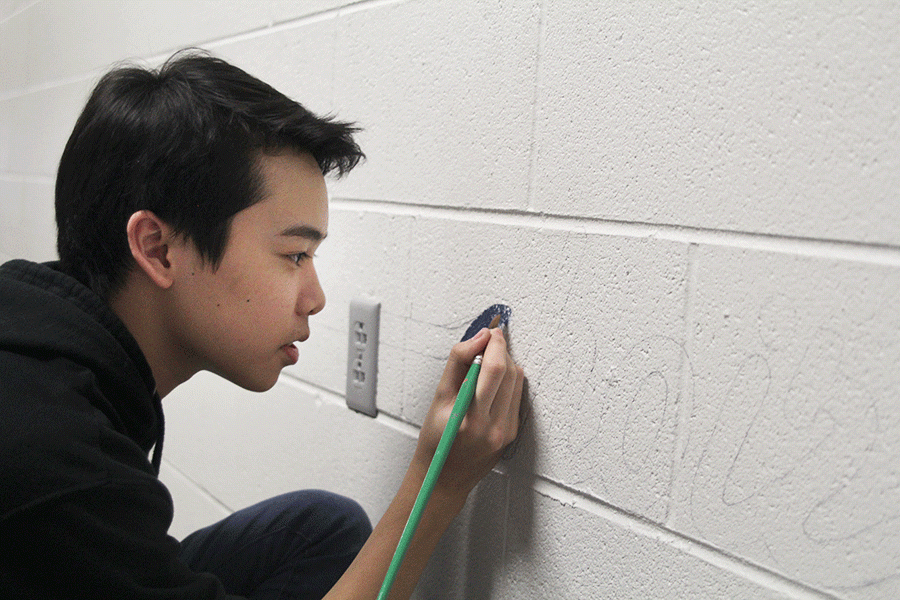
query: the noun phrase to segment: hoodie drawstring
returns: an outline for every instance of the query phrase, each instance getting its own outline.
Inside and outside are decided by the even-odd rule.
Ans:
[[[158,476],[160,471],[165,428],[164,421],[164,416],[160,396],[154,389],[153,398],[153,406],[156,416],[158,424],[158,435],[155,443],[151,462]]]

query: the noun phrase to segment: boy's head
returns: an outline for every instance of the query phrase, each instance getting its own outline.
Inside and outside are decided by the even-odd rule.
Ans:
[[[258,158],[287,150],[312,155],[324,175],[335,170],[340,176],[353,168],[364,155],[353,140],[354,126],[318,117],[273,88],[228,63],[197,51],[179,52],[157,70],[123,66],[108,73],[99,81],[77,122],[61,158],[56,185],[56,217],[58,229],[58,251],[62,266],[106,299],[119,291],[133,265],[125,228],[131,214],[148,209],[194,244],[200,255],[215,269],[225,252],[233,216],[262,199],[264,189]]]

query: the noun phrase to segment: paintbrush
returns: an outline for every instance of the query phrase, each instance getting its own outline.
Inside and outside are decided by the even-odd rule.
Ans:
[[[465,415],[474,396],[479,372],[484,354],[479,354],[474,359],[460,388],[449,419],[445,427],[426,475],[398,544],[379,593],[376,600],[386,600],[415,532]],[[505,326],[510,314],[509,306],[501,305],[493,305],[478,317],[463,337],[463,341],[481,330],[480,322],[489,314],[494,313],[488,328],[495,328],[503,321]],[[468,333],[475,327],[474,333]]]

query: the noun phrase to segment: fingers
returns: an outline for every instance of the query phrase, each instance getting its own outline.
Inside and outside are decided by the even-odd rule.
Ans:
[[[502,435],[504,446],[513,440],[517,434],[524,378],[523,370],[513,360],[508,352],[505,338],[499,329],[491,330],[491,340],[485,350],[474,401],[475,409],[481,418]]]
[[[470,491],[495,465],[505,450],[515,439],[519,428],[519,412],[521,408],[524,378],[523,371],[510,357],[504,335],[499,329],[483,329],[478,335],[453,347],[438,388],[438,392],[421,429],[414,460],[427,470],[452,413],[460,387],[477,355],[482,354],[482,362],[476,385],[475,396],[461,424],[441,473],[441,481],[451,489]]]
[[[518,431],[521,421],[521,407],[524,389],[524,372],[521,366],[516,365],[516,382],[513,390],[511,402],[506,416],[507,420],[507,429],[513,437],[509,440],[510,444],[518,435]]]
[[[476,389],[475,398],[473,402],[478,412],[482,415],[486,416],[490,414],[492,405],[504,378],[507,376],[508,360],[507,344],[504,337],[499,329],[489,329],[490,340],[483,354],[483,358]]]
[[[491,418],[503,434],[502,446],[505,447],[515,439],[518,433],[524,382],[524,373],[521,367],[515,364],[511,357],[507,354],[507,372],[498,390],[491,408]]]
[[[472,339],[456,344],[452,350],[439,386],[436,407],[443,406],[448,409],[453,405],[459,389],[476,355],[482,354],[483,358],[477,382],[475,395],[462,428],[490,440],[490,445],[504,447],[517,436],[524,378],[523,370],[515,363],[509,353],[505,337],[500,329],[483,329]]]
[[[438,387],[438,395],[451,395],[455,398],[456,392],[461,385],[475,357],[479,354],[483,353],[491,338],[488,328],[484,328],[469,340],[455,344],[451,351]]]

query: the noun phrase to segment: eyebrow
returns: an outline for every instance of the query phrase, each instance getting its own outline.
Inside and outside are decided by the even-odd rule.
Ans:
[[[307,225],[296,225],[287,228],[280,232],[279,236],[294,237],[301,237],[316,241],[321,241],[328,235],[315,228]]]

